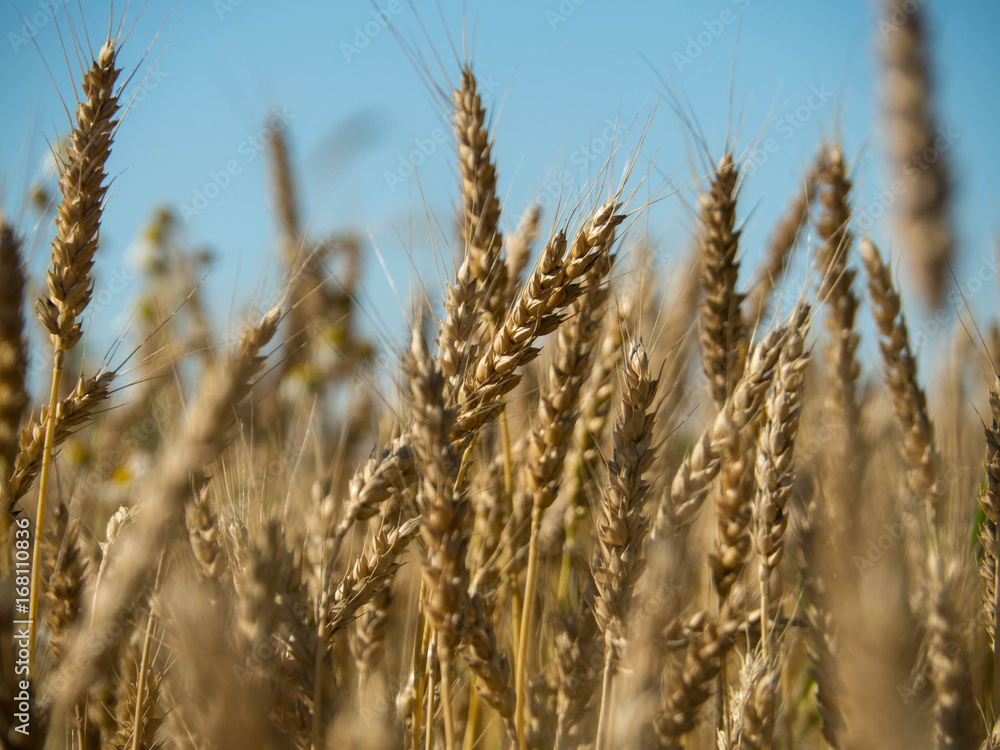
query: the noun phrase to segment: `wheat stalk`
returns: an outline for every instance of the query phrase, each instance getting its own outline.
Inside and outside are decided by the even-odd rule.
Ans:
[[[115,43],[108,39],[82,80],[84,98],[77,106],[75,127],[70,135],[68,152],[59,158],[59,186],[62,197],[56,217],[56,235],[52,242],[51,262],[46,274],[49,295],[38,298],[35,307],[36,316],[53,341],[53,365],[48,417],[45,428],[35,525],[36,543],[33,548],[29,621],[29,652],[34,654],[40,585],[38,573],[41,560],[37,540],[44,534],[49,470],[55,443],[55,417],[66,352],[76,346],[83,334],[79,318],[91,299],[93,284],[91,274],[96,250],[105,194],[105,169],[116,124],[114,118],[118,110],[116,54]]]

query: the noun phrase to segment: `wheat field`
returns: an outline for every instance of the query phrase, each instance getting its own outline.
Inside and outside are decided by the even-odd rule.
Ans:
[[[471,57],[456,56],[444,94],[459,182],[439,298],[430,279],[409,298],[409,343],[396,349],[371,336],[359,304],[366,241],[351,233],[311,237],[284,131],[275,131],[267,152],[283,272],[232,331],[213,318],[201,284],[208,260],[177,241],[177,212],[154,210],[144,233],[152,253],[130,326],[106,355],[86,348],[104,209],[114,199],[106,164],[120,128],[130,127],[123,85],[136,65],[118,27],[86,54],[67,137],[52,142],[58,178],[50,196],[15,196],[43,217],[0,216],[0,487],[4,517],[0,634],[0,741],[9,748],[427,748],[991,748],[1000,746],[998,507],[1000,503],[1000,327],[963,309],[937,347],[949,366],[925,373],[903,311],[905,302],[934,312],[948,304],[960,247],[952,221],[952,174],[941,150],[922,4],[883,0],[879,10],[890,25],[881,53],[888,157],[910,187],[897,196],[891,251],[876,246],[855,214],[853,145],[829,136],[783,198],[787,203],[754,269],[745,263],[742,149],[692,138],[702,175],[680,191],[660,185],[635,157],[608,163],[579,196],[510,214],[487,109]],[[655,264],[640,225],[654,200],[689,202],[692,244],[686,260],[667,270]],[[43,280],[28,273],[27,248],[44,240],[51,253]],[[809,269],[803,281],[785,274],[795,259]]]

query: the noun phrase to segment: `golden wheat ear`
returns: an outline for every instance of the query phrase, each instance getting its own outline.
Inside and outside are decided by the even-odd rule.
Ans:
[[[941,574],[932,573],[928,576],[932,587],[930,611],[928,620],[929,638],[929,660],[935,689],[934,720],[935,741],[939,747],[976,747],[978,740],[979,711],[973,693],[970,658],[962,636],[962,613],[969,609],[962,606],[966,587],[961,584],[967,580],[958,565],[949,564]]]
[[[52,384],[41,447],[36,518],[36,542],[33,547],[29,624],[29,652],[34,653],[38,610],[41,590],[40,574],[41,550],[38,540],[44,534],[49,471],[56,440],[59,393],[66,353],[74,348],[82,337],[81,316],[91,299],[93,288],[92,270],[98,243],[106,189],[106,166],[116,125],[115,116],[119,109],[115,41],[108,39],[82,79],[83,98],[78,101],[74,125],[66,152],[57,157],[61,198],[56,218],[56,233],[52,243],[51,261],[46,274],[48,294],[38,297],[34,312],[53,342]]]
[[[596,530],[600,555],[594,577],[598,593],[595,603],[595,617],[605,643],[604,676],[596,746],[601,747],[610,731],[611,689],[615,675],[623,658],[628,634],[628,619],[631,612],[633,595],[644,566],[643,547],[650,523],[644,511],[650,487],[644,476],[651,466],[654,458],[653,431],[658,380],[650,374],[648,356],[640,341],[630,345],[622,360],[622,412],[614,427],[614,449],[612,459],[608,463],[608,489],[602,496],[602,507]]]
[[[886,379],[903,435],[900,447],[903,458],[907,466],[907,482],[916,500],[925,504],[929,524],[933,530],[941,522],[945,492],[940,476],[941,457],[937,445],[934,427],[928,411],[926,394],[918,382],[916,360],[911,350],[906,320],[903,314],[901,297],[895,287],[889,270],[875,245],[866,237],[861,240],[861,252],[868,279],[868,285]]]
[[[730,152],[720,160],[717,170],[711,179],[710,189],[699,197],[701,222],[699,240],[701,256],[701,283],[704,295],[700,304],[700,334],[703,368],[716,404],[721,408],[742,374],[745,363],[748,334],[741,310],[743,295],[736,291],[740,264],[738,260],[740,230],[735,228],[738,171]]]
[[[757,493],[754,503],[755,527],[755,545],[760,564],[759,571],[761,598],[761,625],[764,660],[770,657],[770,639],[767,625],[770,612],[771,576],[784,556],[784,539],[788,524],[788,502],[792,493],[794,478],[793,452],[799,428],[806,369],[812,353],[804,347],[809,321],[809,308],[803,305],[793,317],[788,338],[778,363],[774,387],[766,403],[766,420],[761,429],[757,449],[755,472]]]
[[[859,301],[853,287],[856,271],[848,264],[855,239],[849,225],[852,217],[851,194],[852,184],[841,147],[835,144],[826,151],[820,179],[820,210],[815,227],[821,240],[815,256],[816,266],[822,277],[820,292],[827,309],[825,320],[828,338],[826,357],[829,372],[824,399],[830,423],[842,425],[837,438],[824,453],[830,497],[835,500],[829,511],[846,527],[857,526],[859,481],[866,456],[861,444],[863,438],[859,388],[860,365],[857,355],[859,336],[854,327]],[[835,467],[854,466],[852,471],[844,472]]]
[[[687,635],[686,654],[683,662],[670,671],[660,710],[652,724],[660,747],[678,750],[684,747],[683,738],[698,727],[700,710],[711,695],[711,685],[718,675],[723,662],[733,646],[733,638],[740,626],[738,616],[731,611],[719,613],[718,619],[711,619],[703,612],[693,617],[686,627]]]
[[[106,163],[109,157],[119,108],[117,82],[120,71],[117,67],[115,41],[107,40],[82,80],[83,97],[77,105],[75,126],[71,132],[66,152],[58,156],[59,184],[61,198],[56,218],[56,235],[52,243],[51,263],[46,275],[48,294],[36,302],[36,313],[43,326],[56,343],[57,351],[72,349],[83,336],[79,318],[90,301],[93,288],[91,273],[97,248],[106,190]]]
[[[507,285],[507,268],[502,256],[503,238],[499,228],[501,212],[497,191],[496,167],[492,155],[492,147],[486,127],[486,115],[472,70],[464,65],[458,89],[453,90],[452,124],[457,143],[462,205],[460,227],[463,246],[456,281],[446,290],[445,315],[439,340],[439,363],[449,382],[448,396],[454,396],[460,388],[466,371],[477,352],[482,327],[488,340],[498,325]]]
[[[721,467],[721,457],[724,444],[735,434],[747,429],[752,429],[761,412],[788,332],[785,327],[767,334],[753,350],[742,377],[719,413],[701,434],[692,450],[684,459],[660,499],[654,536],[663,538],[682,531],[693,523]]]
[[[979,574],[983,584],[982,604],[983,618],[993,656],[993,678],[1000,676],[1000,659],[997,655],[997,640],[1000,635],[998,596],[1000,589],[1000,566],[998,560],[1000,553],[998,530],[1000,507],[1000,379],[996,379],[989,389],[990,418],[988,423],[984,424],[986,451],[984,466],[986,481],[979,494],[979,503],[984,516],[979,533],[979,540],[983,550],[979,565]],[[994,690],[994,709],[1000,704],[1000,691]]]
[[[494,315],[498,312],[506,285],[507,268],[501,255],[504,243],[500,229],[501,209],[497,191],[496,165],[492,155],[492,144],[486,128],[486,113],[481,100],[475,76],[468,66],[462,68],[460,85],[453,93],[453,128],[457,143],[463,208],[462,235],[465,245],[465,252],[480,289],[486,294],[486,313]]]

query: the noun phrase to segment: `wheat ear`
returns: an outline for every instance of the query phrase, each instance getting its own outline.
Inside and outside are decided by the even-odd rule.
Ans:
[[[447,315],[439,339],[438,363],[452,385],[467,368],[467,376],[461,392],[454,390],[460,404],[452,432],[452,439],[461,449],[481,427],[493,420],[503,408],[502,397],[516,385],[519,379],[518,370],[538,356],[540,350],[533,346],[538,337],[556,329],[563,320],[558,313],[584,293],[579,281],[610,248],[615,228],[626,218],[618,212],[622,204],[612,201],[599,207],[579,229],[566,251],[565,235],[558,233],[551,239],[513,307],[476,362],[466,368],[464,345],[458,346],[463,321],[473,321],[472,302],[467,297],[461,301],[468,313]],[[413,435],[405,434],[358,469],[350,482],[350,501],[344,521],[337,533],[346,534],[354,520],[369,517],[378,512],[378,506],[395,493],[412,486],[416,478],[411,443]],[[471,280],[467,263],[458,278]]]
[[[419,333],[415,332],[412,338],[411,354],[404,364],[408,379],[410,404],[414,422],[414,444],[420,477],[417,505],[421,513],[420,534],[426,546],[419,565],[426,595],[423,600],[423,610],[436,636],[437,655],[441,670],[440,683],[446,750],[455,750],[455,736],[450,693],[454,655],[461,642],[463,617],[468,587],[468,571],[465,563],[468,540],[466,528],[468,505],[465,495],[456,484],[458,473],[458,456],[449,438],[455,409],[444,405],[445,378],[429,355]]]
[[[26,283],[21,264],[22,241],[0,213],[0,568],[6,576],[10,572],[8,568],[11,560],[7,531],[13,519],[12,513],[15,500],[10,494],[8,483],[15,469],[18,451],[18,436],[28,399],[26,388],[27,348],[23,307]]]
[[[986,452],[984,463],[986,482],[979,494],[979,502],[984,514],[984,520],[980,529],[979,538],[983,551],[979,566],[979,574],[984,586],[982,601],[984,619],[993,655],[993,673],[995,684],[1000,684],[1000,659],[997,655],[997,640],[1000,636],[1000,627],[998,597],[1000,590],[1000,566],[998,562],[998,527],[1000,508],[1000,377],[990,388],[989,396],[990,408],[990,423],[984,425]],[[1000,708],[1000,691],[994,690],[994,709]]]
[[[53,525],[45,532],[43,562],[45,576],[46,624],[50,640],[48,644],[57,661],[65,658],[72,629],[79,621],[83,607],[83,589],[86,579],[87,563],[79,542],[79,523],[70,520],[68,510],[63,503],[54,508],[52,516]]]
[[[860,367],[857,357],[858,335],[854,330],[858,299],[852,287],[856,272],[848,266],[848,256],[853,244],[853,236],[848,227],[851,217],[850,194],[852,186],[839,144],[827,150],[821,178],[820,201],[822,208],[817,224],[817,230],[822,241],[817,249],[816,260],[822,279],[820,291],[828,308],[826,323],[829,339],[827,358],[832,372],[825,395],[825,406],[830,423],[843,425],[838,438],[827,452],[825,464],[830,477],[830,496],[837,498],[838,504],[832,511],[843,514],[841,524],[848,528],[854,524],[859,494],[858,481],[865,458],[865,452],[858,443],[861,439],[861,415],[857,392]]]
[[[593,612],[594,585],[592,580],[584,571],[585,585],[580,586],[578,601],[575,611],[564,613],[555,641],[557,654],[556,667],[558,674],[556,748],[576,748],[587,744],[593,735],[595,714],[593,710],[593,699],[599,684],[598,677],[602,666],[604,648]]]
[[[37,542],[44,533],[48,478],[56,429],[55,416],[66,351],[74,348],[82,336],[80,316],[90,301],[93,288],[91,273],[96,251],[106,189],[105,169],[116,124],[114,118],[118,110],[116,54],[114,41],[107,40],[83,78],[82,87],[84,98],[77,105],[75,128],[71,132],[67,154],[59,158],[59,183],[61,199],[56,218],[56,235],[52,242],[51,262],[46,275],[49,295],[38,298],[35,307],[36,315],[53,341],[53,366],[48,419],[46,423],[35,525],[30,598],[29,653],[34,653],[40,586],[40,549]]]
[[[718,405],[722,406],[742,374],[746,355],[748,337],[741,311],[743,296],[736,291],[739,268],[738,255],[740,231],[735,228],[736,199],[738,172],[730,152],[720,160],[716,173],[712,177],[710,189],[699,197],[701,216],[700,242],[701,262],[701,283],[704,293],[700,308],[699,334],[702,346],[702,364],[713,397]]]
[[[332,638],[337,632],[347,626],[361,607],[369,602],[385,585],[400,565],[398,559],[409,543],[420,531],[421,518],[415,518],[404,522],[397,527],[387,525],[379,529],[372,542],[370,550],[358,556],[345,575],[332,588],[327,607],[326,628],[328,638]]]
[[[747,426],[752,429],[732,430],[727,432],[721,449],[720,491],[716,499],[719,543],[716,552],[708,556],[715,585],[720,598],[727,597],[747,562],[752,544],[751,524],[757,485],[755,466],[757,460],[758,434],[755,428],[760,422],[756,421]],[[787,385],[793,385],[796,374],[801,385],[800,371],[806,362],[797,362],[802,356],[803,339],[809,313],[808,305],[798,305],[792,313],[774,377],[777,392]],[[789,452],[782,458],[786,464],[785,471],[790,475],[790,441],[777,446]],[[781,407],[769,401],[776,409]],[[797,400],[797,395],[788,396]]]
[[[9,512],[13,512],[15,503],[29,491],[42,469],[47,425],[52,422],[54,426],[50,453],[53,457],[57,448],[67,440],[92,417],[109,396],[111,386],[117,373],[109,370],[88,378],[81,376],[73,390],[58,402],[54,416],[51,420],[49,406],[43,406],[38,419],[31,418],[22,428],[14,470],[7,485],[6,494]]]
[[[272,187],[283,260],[290,279],[289,309],[282,367],[285,372],[302,364],[308,353],[308,344],[311,337],[310,303],[321,293],[323,279],[316,271],[316,263],[311,257],[303,264],[302,252],[304,245],[299,214],[298,200],[286,135],[283,130],[273,129],[269,146]]]
[[[602,511],[596,526],[600,557],[595,572],[598,595],[595,602],[595,617],[605,641],[604,676],[596,747],[603,747],[605,733],[610,731],[611,687],[624,650],[632,596],[643,567],[643,547],[649,523],[644,513],[649,487],[642,475],[651,467],[655,452],[652,439],[658,381],[650,375],[647,355],[641,343],[632,344],[622,363],[622,412],[614,428],[614,454],[608,465],[609,485],[602,498]]]
[[[875,245],[867,238],[862,238],[860,248],[868,279],[868,284],[886,378],[903,434],[900,449],[907,466],[907,482],[916,500],[924,502],[932,529],[939,522],[944,500],[944,490],[940,481],[940,455],[936,443],[933,424],[928,413],[926,394],[917,381],[916,361],[911,351],[906,321],[901,309],[901,298],[894,286],[889,269],[884,263]]]
[[[683,746],[683,738],[697,726],[698,713],[711,694],[711,685],[718,674],[722,663],[732,646],[734,636],[740,624],[729,613],[721,613],[718,621],[709,620],[705,613],[700,613],[689,625],[685,660],[682,666],[671,671],[661,709],[654,721],[655,734],[661,748],[665,750],[680,750]]]
[[[972,692],[971,666],[962,637],[962,625],[958,605],[963,595],[962,578],[958,565],[952,564],[940,573],[933,570],[935,566],[932,555],[930,582],[932,589],[930,612],[928,619],[929,641],[928,655],[935,689],[934,720],[935,747],[941,750],[955,750],[977,747],[978,741],[975,728],[979,722],[979,710]]]
[[[756,524],[756,546],[760,561],[761,619],[763,650],[765,661],[770,657],[770,645],[767,628],[771,574],[781,561],[784,551],[783,542],[788,523],[786,506],[792,491],[793,477],[793,451],[800,420],[802,395],[805,379],[804,371],[810,361],[810,352],[805,349],[809,309],[802,305],[793,319],[789,329],[789,335],[779,359],[773,390],[766,401],[767,419],[760,432],[755,468],[758,490],[755,502]]]
[[[577,300],[589,287],[585,281],[595,264],[605,263],[615,240],[615,229],[627,218],[619,212],[622,204],[612,201],[601,205],[578,229],[566,248],[566,236],[559,231],[548,243],[532,274],[511,310],[474,367],[470,369],[452,437],[456,440],[465,439],[496,416],[500,409],[499,400],[517,384],[517,370],[533,360],[540,351],[533,346],[538,337],[556,329],[563,320],[559,313]]]
[[[740,674],[739,687],[733,701],[733,721],[726,734],[725,747],[746,750],[766,750],[773,746],[776,712],[776,701],[781,671],[758,651],[746,655]]]
[[[489,317],[496,317],[504,298],[507,270],[501,255],[503,240],[499,227],[501,211],[497,190],[496,166],[492,156],[492,146],[486,126],[486,115],[473,71],[467,66],[461,70],[460,85],[453,93],[453,127],[457,143],[463,209],[462,234],[471,273],[477,280],[478,287],[484,296],[485,312]]]
[[[200,573],[206,580],[218,580],[226,569],[226,558],[220,542],[220,531],[217,515],[213,512],[209,488],[207,485],[194,495],[193,499],[186,507],[186,521],[190,546]]]
[[[581,412],[574,431],[572,450],[566,470],[565,491],[567,502],[562,521],[564,529],[563,555],[558,588],[559,601],[565,602],[568,595],[573,559],[579,547],[577,539],[578,525],[586,513],[586,488],[589,482],[597,476],[600,438],[604,431],[611,408],[612,397],[616,392],[615,374],[619,371],[625,349],[624,335],[634,321],[638,292],[626,295],[613,315],[606,316],[604,330],[590,374],[580,398]]]
[[[743,376],[719,413],[698,439],[691,453],[685,457],[660,501],[655,536],[659,538],[689,525],[694,519],[720,469],[721,451],[729,433],[745,429],[758,419],[763,407],[766,394],[774,375],[774,370],[787,335],[787,328],[769,332],[753,351]]]

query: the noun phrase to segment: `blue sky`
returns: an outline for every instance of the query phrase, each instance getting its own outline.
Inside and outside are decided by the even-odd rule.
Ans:
[[[126,70],[138,69],[126,93],[142,90],[121,126],[108,169],[115,178],[106,213],[98,271],[98,286],[124,273],[127,250],[157,204],[192,207],[233,160],[240,168],[204,207],[188,214],[184,232],[190,244],[209,247],[221,257],[206,285],[223,330],[256,294],[267,294],[278,284],[266,160],[253,139],[276,112],[288,126],[303,206],[315,234],[348,229],[370,238],[365,260],[366,313],[398,332],[402,314],[371,245],[376,245],[403,297],[419,276],[435,292],[441,248],[429,238],[427,211],[437,234],[452,240],[457,178],[445,113],[400,43],[366,1],[265,3],[260,0],[149,0],[136,19],[140,4],[133,2],[126,15],[135,26],[118,58]],[[577,187],[595,175],[606,158],[608,123],[634,124],[615,160],[616,180],[647,119],[650,125],[636,160],[637,203],[653,195],[669,195],[653,207],[638,231],[649,230],[665,269],[687,252],[694,187],[670,197],[669,177],[679,189],[703,170],[690,159],[690,133],[661,93],[666,89],[694,115],[714,157],[720,156],[732,121],[739,151],[770,137],[777,147],[744,183],[741,208],[746,268],[754,268],[768,233],[821,138],[837,132],[856,167],[856,198],[870,202],[889,180],[880,140],[878,32],[872,0],[818,3],[783,0],[663,1],[556,0],[493,2],[445,0],[417,5],[382,1],[393,26],[426,62],[435,84],[450,85],[459,67],[450,40],[462,50],[463,9],[469,49],[495,125],[495,145],[508,229],[531,199],[553,188],[564,169]],[[1000,4],[979,0],[959,3],[927,2],[935,55],[941,125],[958,134],[952,149],[961,255],[954,271],[964,284],[995,257],[998,149],[1000,48],[989,38],[1000,24]],[[38,173],[49,140],[68,129],[56,90],[70,97],[70,75],[59,44],[69,30],[61,0],[35,0],[6,0],[0,7],[0,87],[7,106],[0,122],[0,192],[5,210],[30,230],[31,214],[20,212],[26,176]],[[94,326],[98,343],[112,339],[132,300],[129,286],[108,305],[106,325]],[[87,32],[95,48],[108,24],[108,2],[82,0]],[[991,316],[996,278],[971,302],[978,311]],[[68,0],[75,30],[82,33],[80,3]],[[872,231],[888,244],[889,221],[879,221]],[[41,272],[47,251],[43,243],[30,267]],[[421,161],[416,176],[405,176],[406,159]],[[913,309],[913,328],[927,312]]]

